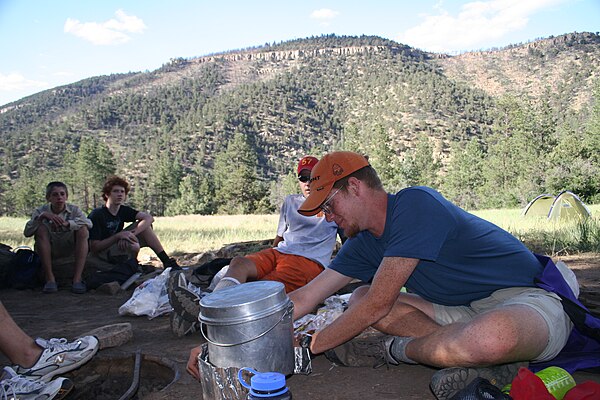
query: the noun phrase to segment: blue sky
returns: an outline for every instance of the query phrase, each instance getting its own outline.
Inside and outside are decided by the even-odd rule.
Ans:
[[[172,0],[168,1],[148,0],[0,0],[0,106],[40,91],[93,76],[134,71],[151,71],[168,62],[171,58],[200,56],[212,53],[325,34],[350,35],[376,35],[425,50],[450,53],[499,47],[572,32],[600,32],[600,0],[489,0],[469,1],[447,0],[373,0],[365,1],[343,0],[265,1],[217,0]]]

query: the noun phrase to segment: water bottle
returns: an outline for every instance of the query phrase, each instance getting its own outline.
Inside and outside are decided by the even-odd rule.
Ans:
[[[269,372],[261,373],[247,367],[245,368],[241,368],[238,373],[238,379],[242,386],[250,390],[247,399],[248,400],[263,400],[267,399],[272,400],[292,400],[292,395],[286,385],[285,375],[277,372]],[[242,375],[243,371],[247,371],[253,374],[250,380],[250,385],[245,381]]]
[[[121,285],[121,289],[123,290],[127,290],[131,284],[132,284],[143,274],[140,272],[136,272]]]
[[[572,376],[565,370],[559,367],[552,366],[539,371],[535,373],[542,381],[550,394],[554,396],[558,400],[562,400],[566,393],[576,385],[576,383]],[[503,392],[508,394],[510,392],[511,384],[508,384],[502,390]]]

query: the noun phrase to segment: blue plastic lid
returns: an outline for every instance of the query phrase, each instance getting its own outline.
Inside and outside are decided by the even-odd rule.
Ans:
[[[280,373],[276,372],[268,372],[264,373],[258,373],[251,377],[251,388],[258,391],[263,392],[269,392],[278,391],[284,388],[286,384],[286,380],[284,375]]]
[[[273,398],[286,393],[289,391],[286,385],[286,380],[283,374],[276,372],[270,372],[260,373],[251,368],[245,367],[238,370],[238,379],[242,385],[249,390],[251,397],[249,398]],[[250,380],[251,384],[249,386],[242,376],[244,371],[251,372],[252,376]]]

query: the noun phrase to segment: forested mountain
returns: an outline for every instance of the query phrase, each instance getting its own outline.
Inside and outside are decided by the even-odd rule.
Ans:
[[[95,77],[35,94],[0,108],[1,169],[0,214],[27,214],[44,199],[40,194],[47,179],[62,179],[72,187],[71,200],[88,209],[94,206],[104,177],[114,172],[133,182],[132,203],[156,214],[205,213],[246,213],[272,211],[284,193],[294,190],[293,166],[300,157],[343,148],[366,153],[390,191],[412,184],[430,184],[466,208],[512,206],[522,204],[541,192],[575,191],[587,201],[600,201],[600,79],[600,35],[588,33],[575,33],[503,48],[454,56],[427,53],[377,36],[345,37],[330,35],[290,41],[188,59],[173,59],[155,71]]]

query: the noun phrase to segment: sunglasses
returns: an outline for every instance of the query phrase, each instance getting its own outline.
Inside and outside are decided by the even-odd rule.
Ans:
[[[305,183],[310,181],[310,176],[299,175],[298,178],[299,181]]]

